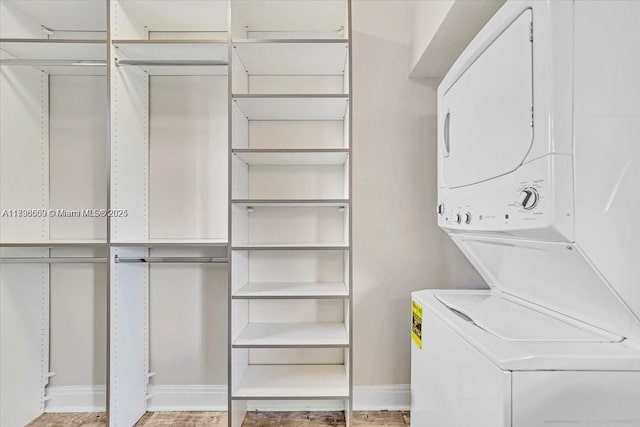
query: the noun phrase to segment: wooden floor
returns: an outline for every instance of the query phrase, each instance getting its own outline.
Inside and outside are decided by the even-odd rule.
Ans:
[[[246,418],[243,427],[340,427],[345,425],[343,413],[338,412],[264,412],[260,413],[249,413]],[[218,427],[227,426],[227,412],[158,412],[144,414],[135,427],[163,427],[167,426],[184,427]],[[83,414],[44,414],[27,426],[32,427],[106,427],[106,414]],[[409,412],[385,412],[355,412],[353,426],[376,426],[393,427],[410,426]]]

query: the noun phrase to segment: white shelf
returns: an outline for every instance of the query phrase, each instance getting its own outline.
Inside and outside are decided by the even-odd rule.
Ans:
[[[349,149],[234,149],[233,154],[238,158],[249,165],[339,165],[343,164],[347,161],[349,154]]]
[[[299,95],[267,94],[263,95],[249,94],[235,94],[233,99],[248,120],[343,120],[347,112],[348,95],[342,94],[311,94]]]
[[[113,44],[117,53],[119,66],[137,66],[151,75],[226,75],[228,71],[228,45],[226,41],[208,40],[113,40]],[[212,61],[220,65],[211,65]]]
[[[331,37],[339,37],[338,33],[340,29],[345,28],[346,14],[346,2],[340,1],[312,0],[288,0],[284,1],[248,0],[232,1],[232,21],[238,25],[234,28],[242,28],[249,32],[263,33],[268,32],[270,37],[279,38],[285,37],[290,33],[321,34],[325,39],[328,34],[335,34]]]
[[[249,282],[232,295],[232,299],[346,299],[349,295],[348,290],[345,283],[341,282],[295,283],[263,283]]]
[[[43,248],[64,247],[98,247],[106,245],[106,239],[70,239],[68,240],[56,239],[55,240],[29,241],[0,242],[0,247],[32,247],[36,248],[39,247]]]
[[[230,196],[233,214],[231,220],[231,317],[234,336],[230,338],[231,358],[230,396],[232,400],[344,400],[350,398],[350,360],[340,358],[350,346],[350,326],[346,323],[351,305],[350,290],[351,265],[348,261],[351,236],[349,184],[350,180],[351,136],[348,131],[350,50],[348,2],[319,0],[243,0],[231,2],[231,54],[232,144],[230,156],[233,168]],[[275,313],[269,315],[257,300],[277,302],[279,308],[302,316],[308,304],[316,307],[318,317],[330,322],[282,322]],[[230,419],[233,424],[243,424],[243,414],[236,411]],[[317,179],[325,180],[314,196],[305,190],[317,187]],[[269,230],[269,227],[290,224],[291,230]],[[285,270],[290,272],[288,279],[280,276]],[[338,282],[311,282],[324,279]],[[347,404],[345,416],[351,418]],[[294,362],[288,352],[295,352]],[[275,282],[283,278],[291,282]],[[336,319],[336,310],[343,314]],[[265,191],[272,187],[280,191]]]
[[[348,41],[344,39],[315,39],[308,40],[288,39],[270,40],[235,40],[233,44],[242,65],[249,75],[344,75],[348,51]]]
[[[338,348],[348,347],[349,342],[344,323],[248,323],[233,343],[233,348],[294,348],[298,347],[315,348],[325,347]]]
[[[148,248],[157,247],[226,247],[228,243],[227,239],[147,239],[149,240],[131,241],[111,241],[112,246],[131,247],[144,247]]]
[[[65,33],[70,31],[92,33],[102,36],[106,38],[107,16],[105,0],[85,0],[81,1],[75,0],[30,0],[28,1],[11,1],[10,7],[28,20],[53,30]],[[4,30],[9,31],[9,24]]]
[[[32,66],[48,74],[72,74],[95,75],[106,75],[107,43],[103,40],[40,39],[6,39],[0,39],[1,63],[5,66]]]
[[[232,399],[239,400],[262,399],[345,399],[349,397],[349,390],[348,381],[344,365],[249,365],[246,369],[242,378],[233,393]]]
[[[345,207],[349,205],[349,199],[306,199],[308,200],[298,199],[293,200],[289,199],[285,200],[269,199],[233,199],[232,203],[239,206],[256,207]]]
[[[232,250],[240,251],[247,250],[349,250],[349,245],[343,242],[329,243],[311,242],[313,243],[246,243],[232,246]]]

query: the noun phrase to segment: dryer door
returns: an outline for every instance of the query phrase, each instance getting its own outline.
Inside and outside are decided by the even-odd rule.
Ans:
[[[532,10],[527,8],[497,36],[480,55],[467,63],[466,69],[458,71],[459,77],[451,82],[449,87],[441,87],[439,137],[443,183],[445,187],[453,188],[484,181],[515,170],[525,159],[533,143],[533,71]],[[457,73],[453,68],[449,73]]]

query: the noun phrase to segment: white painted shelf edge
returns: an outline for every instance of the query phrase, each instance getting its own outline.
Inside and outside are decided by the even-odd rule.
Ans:
[[[344,323],[248,323],[232,344],[234,348],[292,348],[296,347],[317,348],[324,347],[343,348],[348,347],[349,341]]]
[[[234,155],[248,165],[339,165],[343,164],[347,161],[349,154],[349,149],[305,150],[246,150],[236,149],[232,151]]]
[[[282,200],[274,199],[233,199],[230,203],[240,206],[263,207],[345,207],[349,205],[350,201],[349,199],[280,199]]]
[[[236,293],[231,296],[235,299],[316,299],[333,298],[346,299],[349,295],[345,282],[327,282],[305,283],[269,283],[249,282],[240,288]]]
[[[223,247],[228,245],[228,239],[150,239],[146,240],[111,241],[111,246],[132,247]]]
[[[328,44],[332,43],[339,44],[348,44],[349,40],[345,38],[234,38],[231,44],[280,44],[284,45],[289,44]]]
[[[88,247],[105,246],[107,242],[105,239],[52,239],[54,240],[30,241],[0,242],[0,247],[41,247],[45,248],[50,247]]]
[[[349,250],[349,244],[342,242],[312,242],[310,243],[250,243],[240,244],[232,246],[232,250],[311,250]]]

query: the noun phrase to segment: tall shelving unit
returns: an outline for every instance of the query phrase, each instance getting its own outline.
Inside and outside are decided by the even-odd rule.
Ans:
[[[127,216],[113,216],[110,225],[110,380],[109,425],[115,427],[134,425],[146,411],[166,410],[167,406],[180,410],[210,410],[216,404],[199,395],[182,402],[167,402],[166,388],[194,389],[224,382],[226,327],[216,312],[225,307],[227,275],[227,196],[228,37],[227,0],[158,1],[154,0],[110,0],[111,145],[110,206],[116,211],[127,209]]]
[[[99,216],[79,216],[76,211],[106,209],[107,78],[106,5],[104,1],[26,1],[3,0],[0,4],[0,211],[0,426],[25,426],[44,412],[55,412],[72,406],[78,411],[106,411],[106,346],[107,241],[106,218]],[[93,390],[93,399],[89,401],[77,397],[76,390]],[[83,348],[81,352],[69,353],[69,348]],[[70,311],[68,301],[74,301],[76,307]]]
[[[352,387],[351,362],[351,178],[350,3],[346,1],[244,1],[231,0],[230,87],[230,148],[229,159],[230,203],[229,378],[229,426],[241,426],[247,410],[297,409],[344,409],[348,426],[350,422]]]

